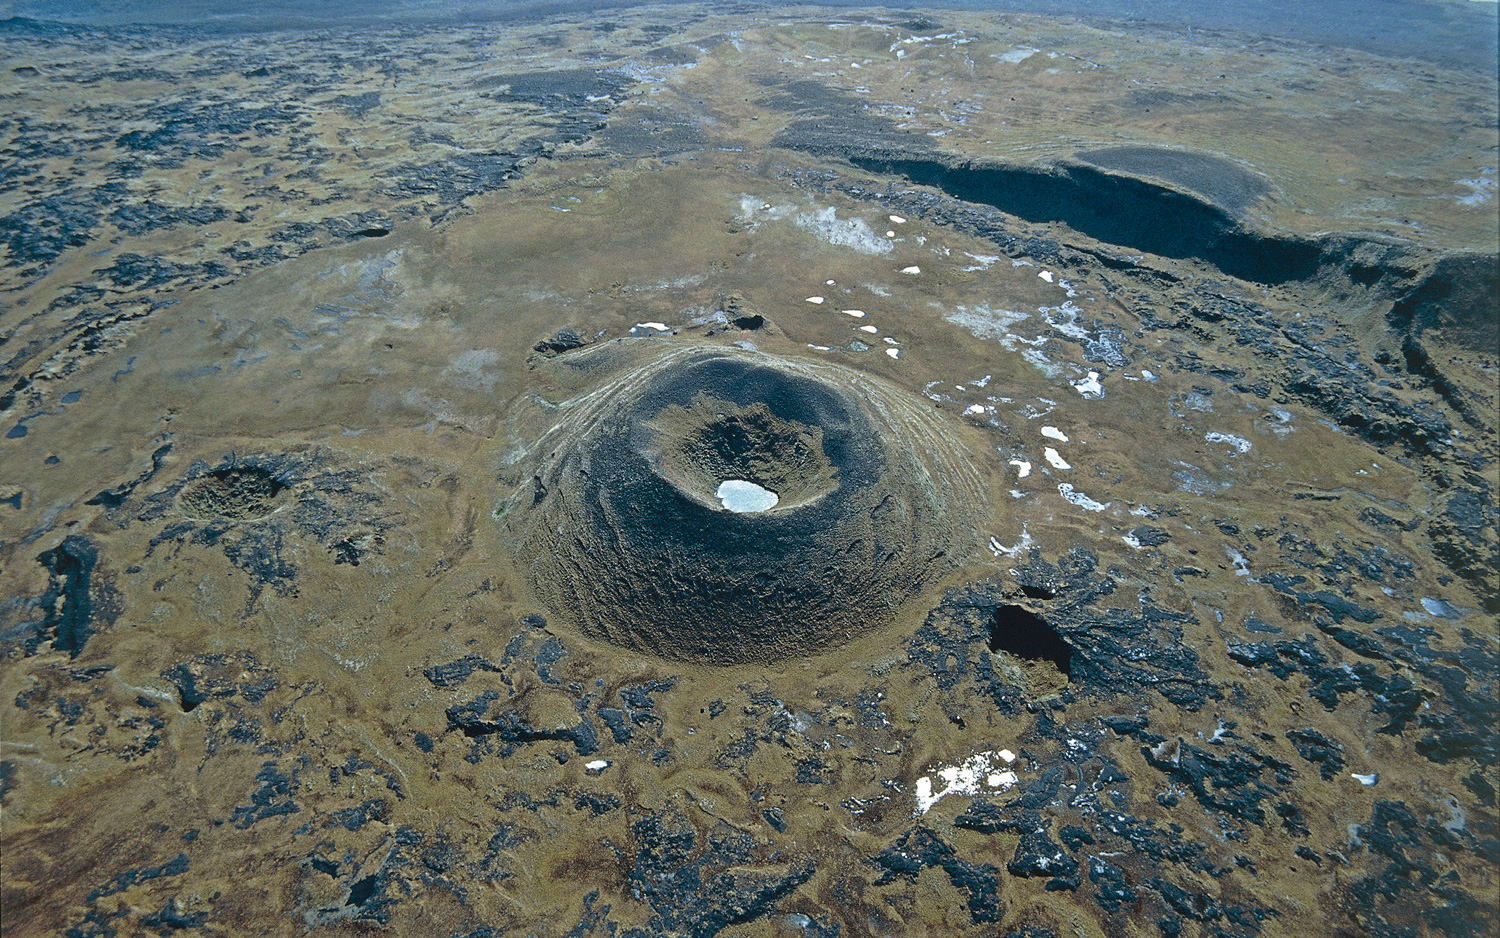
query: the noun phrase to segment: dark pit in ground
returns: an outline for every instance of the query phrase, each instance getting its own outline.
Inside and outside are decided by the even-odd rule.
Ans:
[[[1065,681],[1070,678],[1073,651],[1070,645],[1038,615],[1020,606],[1006,605],[997,609],[989,624],[988,648],[993,653],[1005,652],[1022,662],[1051,665]]]
[[[540,444],[534,469],[500,516],[537,599],[554,615],[598,639],[669,658],[728,664],[815,652],[894,621],[902,607],[974,549],[980,486],[961,445],[932,411],[894,388],[847,369],[781,360],[765,354],[683,347],[565,406],[566,416]],[[729,512],[715,492],[729,479],[753,483],[779,496],[774,509]],[[606,360],[612,349],[573,352]]]

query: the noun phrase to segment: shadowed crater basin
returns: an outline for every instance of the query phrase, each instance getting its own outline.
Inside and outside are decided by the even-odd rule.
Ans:
[[[669,658],[727,664],[817,652],[893,621],[904,604],[963,559],[976,544],[975,519],[982,506],[979,480],[957,438],[925,402],[855,371],[752,353],[690,347],[675,349],[562,405],[563,417],[526,457],[529,482],[520,486],[500,515],[507,538],[538,599],[553,615],[604,641]],[[611,351],[572,353],[570,366],[586,372]]]

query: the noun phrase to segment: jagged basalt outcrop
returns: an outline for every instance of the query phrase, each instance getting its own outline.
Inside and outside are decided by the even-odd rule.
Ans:
[[[565,406],[566,416],[538,446],[535,464],[505,508],[502,522],[537,596],[552,612],[597,638],[669,658],[728,663],[816,651],[892,620],[900,607],[972,549],[979,485],[959,443],[928,409],[897,390],[855,372],[734,351],[684,347],[615,379]],[[752,483],[778,495],[774,508],[732,512],[718,499],[718,486],[731,479]]]

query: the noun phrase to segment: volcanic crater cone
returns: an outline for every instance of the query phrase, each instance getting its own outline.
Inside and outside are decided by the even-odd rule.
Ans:
[[[979,480],[961,444],[930,407],[894,387],[847,369],[725,349],[681,347],[564,405],[562,418],[533,450],[529,484],[521,485],[501,516],[510,545],[537,598],[553,614],[595,638],[668,658],[727,664],[817,652],[892,621],[903,604],[964,559],[976,542],[976,520],[983,502]]]

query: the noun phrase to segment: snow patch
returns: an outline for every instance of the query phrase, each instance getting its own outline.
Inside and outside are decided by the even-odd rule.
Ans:
[[[993,535],[989,540],[989,548],[996,557],[1003,556],[1013,558],[1019,557],[1027,550],[1037,542],[1030,536],[1026,523],[1023,521],[1023,529],[1021,538],[1016,545],[1009,547],[1004,546]],[[1007,762],[1013,760],[1013,754],[1007,757],[1008,750],[1003,750],[1000,754]]]
[[[916,781],[914,794],[916,803],[914,816],[925,815],[941,799],[950,795],[976,795],[984,789],[1005,790],[1015,786],[1019,780],[1015,772],[1003,767],[1011,762],[996,752],[980,752],[958,764],[939,767],[934,774],[944,785],[940,790],[934,791],[934,777],[924,775]]]
[[[1080,492],[1076,492],[1070,483],[1061,483],[1058,487],[1059,492],[1065,500],[1074,505],[1095,512],[1101,512],[1108,508],[1112,503],[1101,503],[1088,497]]]
[[[1239,436],[1212,431],[1205,434],[1205,441],[1212,443],[1227,443],[1231,445],[1241,454],[1248,453],[1252,446],[1251,442]]]
[[[1090,370],[1086,378],[1071,384],[1085,399],[1101,399],[1104,395],[1100,375],[1097,371]]]
[[[958,306],[942,315],[943,320],[961,327],[977,338],[997,340],[1009,350],[1014,350],[1018,341],[1025,341],[1011,331],[1014,326],[1029,318],[1030,314],[1001,308],[992,308],[987,303],[974,306]]]
[[[1037,53],[1040,50],[1029,47],[1019,47],[1004,53],[999,53],[994,56],[998,61],[1009,64],[1019,64]]]
[[[839,219],[835,208],[831,207],[814,213],[800,213],[795,220],[797,225],[833,245],[849,248],[858,252],[871,255],[879,255],[891,252],[891,243],[882,238],[861,218]]]

